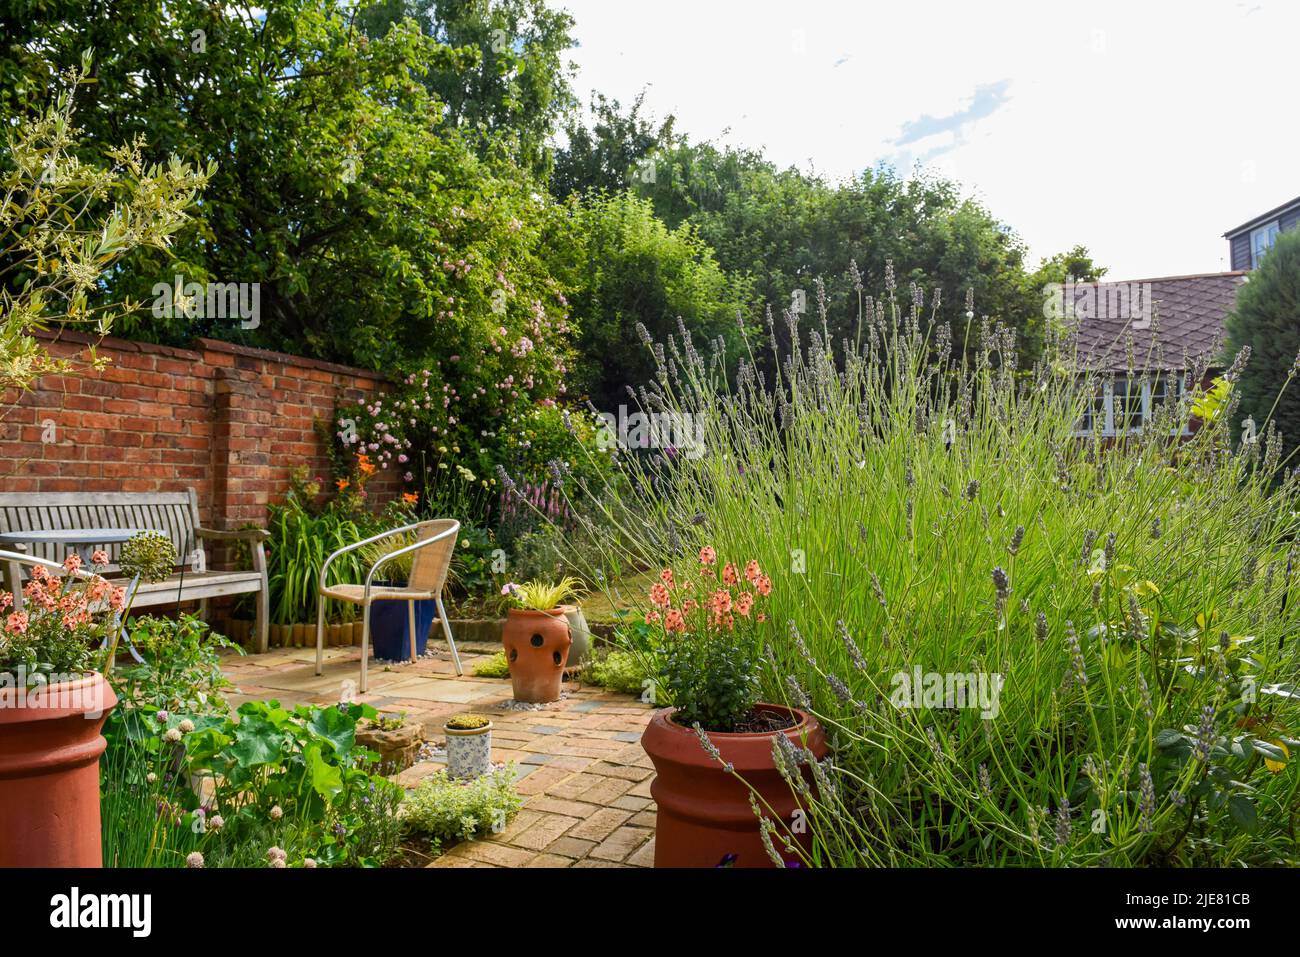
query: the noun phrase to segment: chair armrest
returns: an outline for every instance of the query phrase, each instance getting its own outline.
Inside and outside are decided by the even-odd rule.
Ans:
[[[416,522],[394,529],[382,532],[361,541],[344,546],[336,550],[327,557],[321,568],[318,581],[318,592],[323,591],[325,587],[326,576],[328,569],[335,559],[344,554],[355,550],[372,543],[409,531],[418,527],[420,523]],[[379,564],[391,558],[395,552],[384,557]],[[372,576],[375,569],[371,568]]]
[[[218,530],[201,527],[195,527],[194,531],[197,538],[219,541],[243,540],[251,542],[264,542],[270,538],[270,532],[263,529],[247,529],[228,531]]]

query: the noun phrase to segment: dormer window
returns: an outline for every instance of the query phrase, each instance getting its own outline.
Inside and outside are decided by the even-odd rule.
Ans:
[[[1254,229],[1251,234],[1251,268],[1258,268],[1264,256],[1273,245],[1279,233],[1280,225],[1277,220]]]

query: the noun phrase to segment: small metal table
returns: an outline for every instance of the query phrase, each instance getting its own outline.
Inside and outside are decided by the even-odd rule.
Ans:
[[[25,543],[70,546],[78,552],[84,566],[90,564],[89,559],[96,546],[123,543],[139,534],[157,530],[136,528],[74,528],[70,529],[21,531],[0,533],[0,544],[20,544]]]
[[[66,545],[76,550],[84,566],[91,566],[90,558],[97,546],[123,543],[140,534],[147,532],[166,534],[153,529],[133,528],[72,528],[66,529],[21,531],[0,533],[0,544],[31,544]],[[120,621],[122,636],[128,649],[135,661],[143,663],[143,659],[130,640],[125,621],[115,615],[111,634],[116,633]],[[136,575],[127,586],[125,607],[129,607],[140,579]],[[110,638],[105,636],[104,647],[109,646]]]

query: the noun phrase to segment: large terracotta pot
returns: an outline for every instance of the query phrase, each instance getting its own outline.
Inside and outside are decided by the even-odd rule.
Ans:
[[[523,702],[551,702],[559,699],[564,671],[571,643],[568,623],[563,611],[559,608],[548,611],[510,609],[503,631],[502,639],[511,676],[515,700]]]
[[[761,843],[759,823],[750,805],[748,783],[774,811],[778,834],[788,835],[800,803],[774,766],[772,751],[775,734],[785,734],[796,746],[810,750],[820,760],[828,751],[820,724],[805,712],[771,704],[758,704],[755,709],[792,715],[796,723],[785,731],[758,733],[709,733],[708,737],[746,783],[739,781],[705,750],[694,731],[673,721],[674,708],[655,713],[643,735],[642,744],[657,770],[650,792],[657,805],[655,867],[715,867],[725,861],[736,867],[770,867],[774,864]],[[793,835],[806,848],[810,839],[806,832]],[[783,850],[779,838],[773,841],[779,853]]]
[[[103,675],[94,675],[29,691],[7,687],[0,691],[0,823],[0,867],[102,867],[99,760],[107,744],[99,731],[117,699]]]

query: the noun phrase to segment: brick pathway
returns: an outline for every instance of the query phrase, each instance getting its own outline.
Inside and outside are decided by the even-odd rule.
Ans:
[[[499,650],[499,645],[459,644],[465,676],[457,678],[448,653],[429,642],[434,655],[413,663],[382,667],[371,663],[368,694],[354,697],[387,712],[407,712],[407,720],[423,723],[428,741],[440,744],[442,721],[450,714],[468,711],[490,715],[493,721],[493,761],[516,761],[519,791],[527,803],[502,833],[452,847],[430,867],[647,867],[653,865],[655,809],[649,789],[654,770],[638,741],[652,710],[635,698],[572,681],[565,683],[567,698],[535,710],[513,710],[509,679],[473,678],[473,664]],[[274,698],[286,704],[338,702],[346,681],[359,681],[359,648],[327,648],[323,676],[314,675],[315,648],[277,648],[264,655],[225,658],[223,668],[238,690],[228,696],[234,707],[246,700]],[[409,788],[442,765],[440,757],[407,768],[396,780]]]

